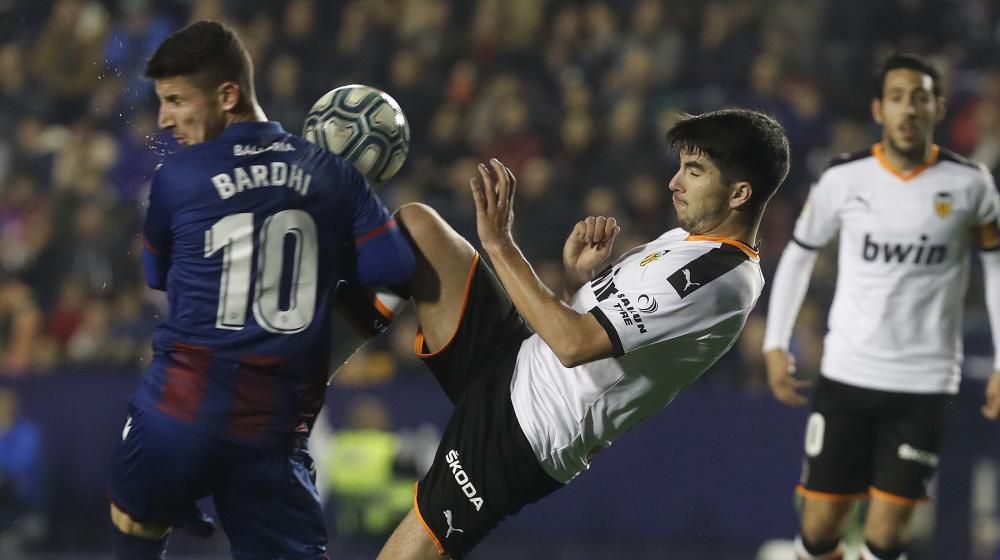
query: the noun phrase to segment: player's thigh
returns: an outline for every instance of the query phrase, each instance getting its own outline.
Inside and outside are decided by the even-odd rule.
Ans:
[[[477,379],[464,393],[447,425],[432,465],[423,479],[418,483],[415,514],[436,546],[454,558],[461,558],[481,541],[501,520],[564,486],[544,472],[519,424],[510,401],[510,371],[504,374]]]
[[[305,448],[292,451],[276,451],[233,446],[226,460],[225,476],[221,477],[214,491],[214,501],[224,530],[231,543],[233,557],[237,560],[260,560],[278,558],[325,559],[327,537],[320,499],[314,482],[315,472],[312,460]]]
[[[146,412],[132,409],[112,461],[110,481],[110,497],[115,506],[133,522],[172,525],[177,521],[188,517],[195,508],[195,501],[207,494],[209,484],[205,467],[211,460],[212,442],[204,435]]]
[[[396,219],[411,240],[417,261],[411,284],[411,291],[418,316],[429,351],[434,352],[446,345],[457,329],[465,302],[466,290],[471,278],[473,262],[477,254],[474,248],[445,221],[437,212],[427,205],[415,203],[403,206],[396,213]]]
[[[900,504],[913,505],[927,499],[929,486],[937,468],[945,418],[950,399],[948,394],[898,394],[893,397],[893,405],[886,413],[878,429],[876,466],[872,493],[888,501]]]
[[[843,384],[821,377],[813,396],[813,410],[808,420],[804,445],[805,462],[799,492],[805,497],[818,500],[839,501],[848,498],[864,498],[872,481],[872,469],[875,448],[878,402],[881,395],[875,392]]]
[[[378,560],[433,560],[441,557],[443,553],[422,524],[421,520],[415,510],[411,510],[393,532],[379,554]]]
[[[521,344],[532,333],[488,265],[477,258],[474,262],[469,285],[465,297],[466,302],[457,329],[446,345],[435,352],[429,352],[422,340],[422,334],[418,333],[415,348],[417,355],[434,375],[453,403],[458,403],[467,387],[479,378],[508,374],[513,369]]]

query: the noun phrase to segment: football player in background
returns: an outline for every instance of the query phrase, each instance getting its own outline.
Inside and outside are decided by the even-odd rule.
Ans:
[[[806,385],[795,377],[789,345],[796,316],[805,295],[818,250],[839,235],[838,276],[821,365],[821,375],[812,396],[812,410],[806,430],[804,470],[798,492],[803,498],[797,553],[802,560],[842,558],[841,538],[854,500],[869,499],[862,553],[864,560],[894,560],[905,558],[904,532],[916,505],[927,499],[928,485],[936,469],[946,403],[958,391],[962,358],[962,312],[970,264],[970,244],[980,248],[985,276],[986,296],[995,349],[1000,348],[1000,197],[987,169],[933,144],[934,127],[945,114],[939,72],[921,56],[899,54],[889,57],[880,70],[871,110],[882,129],[882,140],[871,148],[835,159],[814,186],[777,268],[770,298],[764,347],[769,383],[777,400],[795,407],[809,402],[799,391]],[[1000,355],[998,351],[983,411],[988,418],[1000,417]]]

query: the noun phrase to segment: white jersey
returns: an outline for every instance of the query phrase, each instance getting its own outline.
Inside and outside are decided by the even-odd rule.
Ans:
[[[520,347],[511,384],[511,399],[518,421],[544,470],[556,480],[567,482],[589,466],[589,456],[604,448],[636,424],[662,409],[681,391],[731,348],[764,287],[756,251],[737,241],[693,236],[678,227],[647,244],[632,249],[575,294],[570,304],[577,312],[591,312],[605,329],[615,349],[615,356],[567,369],[536,333]]]
[[[930,162],[906,174],[895,171],[882,155],[880,144],[868,151],[842,158],[826,171],[815,185],[795,227],[794,242],[811,250],[826,245],[839,232],[838,276],[821,367],[823,376],[851,385],[880,390],[915,393],[954,393],[958,390],[962,352],[961,336],[962,314],[970,264],[969,253],[973,240],[986,247],[996,244],[996,226],[1000,205],[993,179],[985,169],[935,146]]]

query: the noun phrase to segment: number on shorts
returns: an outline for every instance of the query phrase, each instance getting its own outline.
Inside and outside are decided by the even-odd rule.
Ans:
[[[825,426],[825,418],[819,412],[813,412],[809,417],[806,430],[805,443],[805,452],[810,457],[816,457],[822,452],[824,440]]]

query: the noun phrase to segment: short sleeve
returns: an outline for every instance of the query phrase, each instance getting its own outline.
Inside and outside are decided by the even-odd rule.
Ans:
[[[371,188],[365,178],[348,164],[343,163],[341,173],[342,181],[347,185],[348,197],[353,205],[352,230],[356,246],[360,246],[389,229],[394,224],[391,214]]]
[[[692,333],[729,316],[743,314],[740,295],[735,293],[731,284],[719,279],[748,259],[739,249],[726,246],[698,254],[691,251],[666,251],[662,258],[623,263],[607,269],[582,288],[580,295],[584,305],[608,333],[617,356],[647,345]]]
[[[834,185],[829,173],[824,173],[810,191],[809,196],[796,222],[793,237],[794,241],[805,248],[815,250],[828,244],[838,233],[841,225],[840,220],[839,206]]]
[[[346,162],[340,161],[340,179],[345,190],[346,198],[351,205],[352,232],[357,258],[357,269],[360,280],[367,285],[406,283],[410,279],[414,266],[415,258],[407,241],[392,215],[371,188],[365,178]]]

